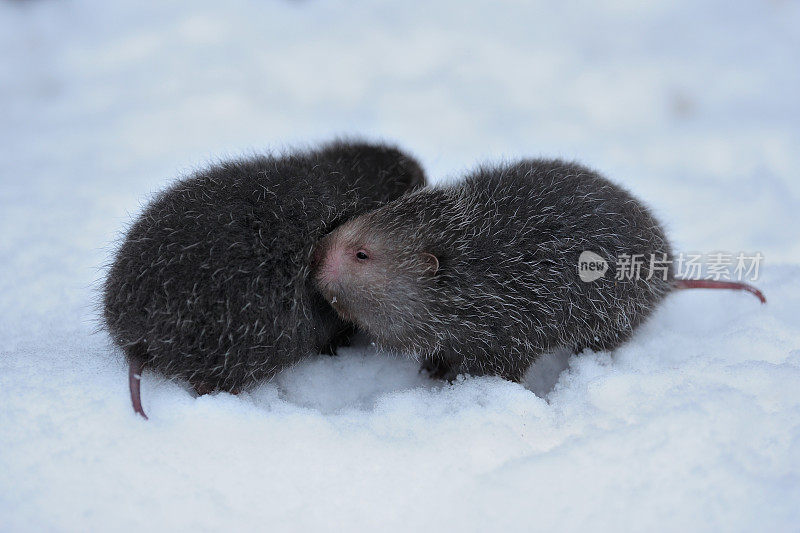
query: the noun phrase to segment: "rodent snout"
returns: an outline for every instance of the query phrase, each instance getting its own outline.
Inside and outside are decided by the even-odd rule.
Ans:
[[[344,258],[343,251],[336,247],[326,246],[324,244],[314,251],[312,259],[312,271],[318,286],[327,297],[331,287],[339,278],[341,271]]]
[[[340,279],[341,270],[344,259],[343,252],[339,251],[334,251],[330,249],[321,255],[315,266],[314,277],[315,284],[322,295],[343,319],[348,320],[349,314],[340,299],[340,292],[341,288]]]

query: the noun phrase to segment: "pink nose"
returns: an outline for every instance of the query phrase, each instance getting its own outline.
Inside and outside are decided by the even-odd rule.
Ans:
[[[339,276],[344,258],[344,253],[342,250],[335,248],[331,248],[324,255],[322,259],[318,275],[320,279],[326,282],[331,282],[336,280]]]

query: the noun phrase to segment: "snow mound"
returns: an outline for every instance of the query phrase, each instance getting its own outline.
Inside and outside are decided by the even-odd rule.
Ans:
[[[792,531],[800,521],[800,223],[799,38],[800,8],[792,2],[525,3],[488,1],[435,3],[416,13],[403,2],[383,1],[357,6],[339,0],[296,2],[0,2],[0,340],[0,530],[166,530],[603,530]],[[186,385],[145,372],[142,389],[148,422],[131,411],[124,360],[97,324],[96,290],[119,234],[151,196],[173,178],[221,157],[306,143],[348,132],[395,140],[418,155],[435,180],[454,176],[482,160],[544,155],[581,159],[620,182],[653,205],[681,251],[760,251],[766,258],[758,284],[769,300],[764,307],[748,294],[703,290],[673,294],[629,343],[614,353],[548,354],[533,366],[522,385],[484,376],[442,385],[419,373],[415,361],[377,352],[363,339],[336,357],[316,356],[239,395],[195,396]]]

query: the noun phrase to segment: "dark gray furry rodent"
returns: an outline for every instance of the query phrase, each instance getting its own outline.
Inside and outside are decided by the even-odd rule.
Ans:
[[[455,185],[423,188],[342,225],[320,242],[313,255],[316,284],[342,317],[366,329],[381,347],[418,356],[432,376],[451,379],[460,373],[498,375],[518,382],[530,364],[545,352],[558,348],[612,350],[627,340],[667,294],[678,288],[712,287],[746,289],[764,299],[756,289],[739,283],[675,279],[670,269],[652,268],[672,259],[671,246],[661,226],[646,207],[631,194],[584,166],[557,160],[525,160],[517,163],[482,167]],[[584,250],[600,255],[610,266],[606,275],[590,282],[580,280],[577,261]],[[624,254],[646,257],[638,278],[617,280],[615,259]]]
[[[309,259],[314,243],[338,224],[426,184],[423,170],[414,158],[394,147],[381,144],[337,141],[317,149],[280,156],[261,156],[217,164],[169,187],[150,203],[129,230],[114,259],[105,281],[103,298],[105,323],[114,341],[125,351],[130,363],[130,387],[134,409],[144,416],[139,397],[139,380],[143,366],[168,376],[187,379],[200,394],[216,390],[235,392],[252,383],[265,378],[315,352],[332,350],[347,337],[349,325],[343,322],[315,290],[309,274]]]

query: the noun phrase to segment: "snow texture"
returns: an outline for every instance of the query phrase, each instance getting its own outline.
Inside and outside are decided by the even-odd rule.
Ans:
[[[800,524],[800,182],[800,5],[791,1],[513,2],[492,1],[424,3],[308,0],[295,2],[57,2],[0,2],[0,530],[270,530],[486,531],[587,530],[792,531]],[[678,251],[760,251],[766,257],[759,283],[770,301],[763,307],[748,293],[696,291],[672,295],[630,342],[614,353],[552,354],[532,367],[523,386],[486,376],[443,385],[418,374],[416,362],[373,351],[365,341],[335,357],[313,357],[245,394],[194,397],[187,385],[145,373],[142,389],[149,422],[134,415],[129,404],[125,361],[98,326],[97,289],[120,233],[153,194],[178,176],[226,156],[308,144],[351,132],[392,140],[415,153],[435,180],[457,176],[481,161],[528,156],[571,157],[595,167],[644,198],[664,222]]]

